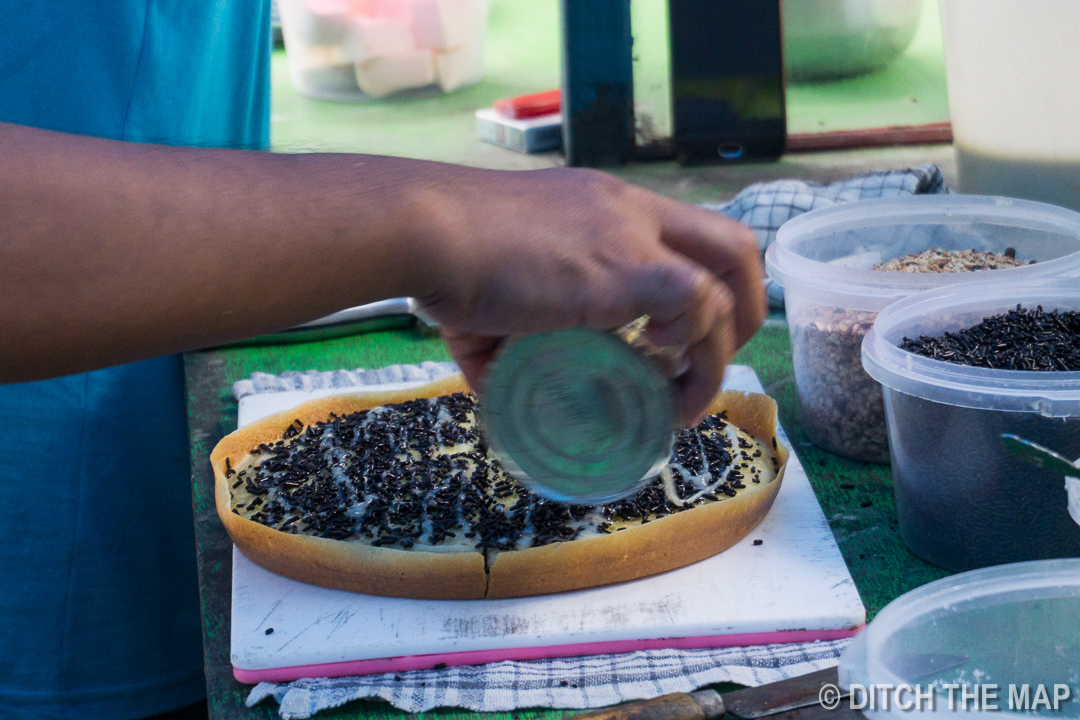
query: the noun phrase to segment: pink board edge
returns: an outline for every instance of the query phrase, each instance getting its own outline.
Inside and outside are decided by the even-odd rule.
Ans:
[[[361,660],[254,670],[233,667],[234,678],[243,683],[252,684],[260,682],[289,682],[303,678],[322,677],[337,677],[430,669],[436,666],[464,666],[511,660],[521,660],[623,653],[642,650],[675,648],[682,649],[696,649],[835,640],[854,636],[865,625],[861,624],[854,627],[826,630],[797,630],[676,638],[661,638],[640,640],[607,641],[534,647],[497,649]]]

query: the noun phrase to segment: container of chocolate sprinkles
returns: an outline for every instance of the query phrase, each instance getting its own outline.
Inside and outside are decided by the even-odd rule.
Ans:
[[[673,388],[654,361],[614,333],[577,329],[526,336],[507,344],[486,378],[480,409],[484,437],[509,473],[539,495],[567,504],[597,505],[624,498],[639,490],[661,471],[671,455],[677,423]]]
[[[902,538],[912,551],[933,563],[955,571],[1026,560],[1080,556],[1080,527],[1070,519],[1065,478],[1026,464],[1007,453],[999,438],[1002,433],[1017,434],[1072,458],[1080,454],[1080,279],[1067,278],[1019,283],[982,282],[920,293],[882,310],[862,345],[862,362],[868,374],[883,384],[894,488]]]
[[[1080,213],[1037,202],[990,197],[954,195],[901,196],[839,204],[808,212],[783,224],[765,256],[769,277],[783,287],[801,422],[808,439],[824,449],[853,459],[884,464],[889,462],[886,421],[881,386],[864,372],[859,348],[877,313],[893,303],[918,292],[994,277],[1002,280],[1053,277],[1080,266]]]

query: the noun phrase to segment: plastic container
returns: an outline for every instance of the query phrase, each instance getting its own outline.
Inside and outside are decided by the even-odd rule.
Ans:
[[[1015,371],[965,366],[915,355],[897,347],[904,337],[934,336],[968,327],[1017,307],[1080,311],[1080,280],[1070,278],[1026,283],[984,282],[929,291],[896,303],[879,314],[862,347],[863,365],[870,376],[883,384],[891,454],[893,484],[902,539],[913,552],[932,563],[956,571],[997,564],[1055,557],[1080,557],[1080,527],[1070,519],[1063,476],[1031,466],[1008,453],[999,439],[1002,433],[1013,433],[1073,458],[1080,453],[1080,372]]]
[[[922,290],[985,279],[989,274],[1000,280],[1045,277],[1080,268],[1080,213],[1034,202],[979,196],[943,195],[935,196],[907,196],[854,202],[805,213],[783,224],[765,256],[768,275],[783,287],[792,344],[794,369],[803,429],[811,441],[828,450],[861,461],[889,463],[885,412],[880,387],[861,368],[860,346],[877,313],[892,303]],[[1035,265],[994,271],[938,274],[872,271],[876,263],[933,248],[948,250],[974,249],[1001,253],[1011,246],[1020,260],[1037,260]]]
[[[954,717],[963,710],[1010,716],[1080,718],[1080,559],[1018,563],[965,573],[935,581],[903,595],[881,610],[871,623],[855,637],[839,660],[839,686],[853,690],[865,716],[874,720],[898,720],[916,717]],[[874,710],[868,707],[870,692],[860,693],[854,686],[878,689]],[[1049,706],[1034,703],[1040,684],[1048,694]],[[1054,685],[1065,685],[1070,698],[1054,700]],[[973,692],[981,700],[987,692],[987,703],[978,711],[970,697]],[[886,686],[891,688],[887,709],[882,701]],[[916,688],[933,699],[915,700]],[[951,712],[949,685],[953,685],[952,706]]]
[[[297,92],[314,99],[361,100],[421,89],[449,92],[479,81],[483,74],[483,42],[487,21],[487,0],[278,0],[291,80]]]
[[[960,188],[963,192],[1013,196],[1049,202],[1080,210],[1080,134],[1076,130],[1076,119],[1080,114],[1080,84],[1076,80],[1076,70],[1080,65],[1080,4],[1073,0],[944,0],[940,2],[951,122],[957,154]]]

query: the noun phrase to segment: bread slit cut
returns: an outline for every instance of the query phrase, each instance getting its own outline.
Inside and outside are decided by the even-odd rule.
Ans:
[[[534,495],[509,476],[486,448],[477,425],[474,399],[460,375],[407,390],[358,392],[320,399],[257,421],[225,437],[212,452],[218,513],[235,543],[246,556],[267,569],[304,582],[368,594],[435,599],[505,598],[567,591],[630,580],[687,565],[723,551],[750,532],[766,514],[780,486],[788,454],[776,441],[776,404],[767,396],[732,392],[718,393],[701,425],[679,433],[671,461],[662,474],[635,496],[600,507],[563,505]]]

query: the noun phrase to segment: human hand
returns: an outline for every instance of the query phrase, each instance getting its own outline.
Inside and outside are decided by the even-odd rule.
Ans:
[[[419,298],[427,312],[440,322],[444,338],[470,384],[482,392],[485,369],[505,337],[580,327],[610,330],[648,314],[647,337],[656,346],[685,348],[687,369],[675,379],[682,423],[695,424],[721,384],[724,366],[760,326],[766,309],[757,241],[752,231],[725,217],[671,200],[596,171],[575,169],[505,172],[458,169],[447,206],[428,245],[433,254],[428,294]]]

